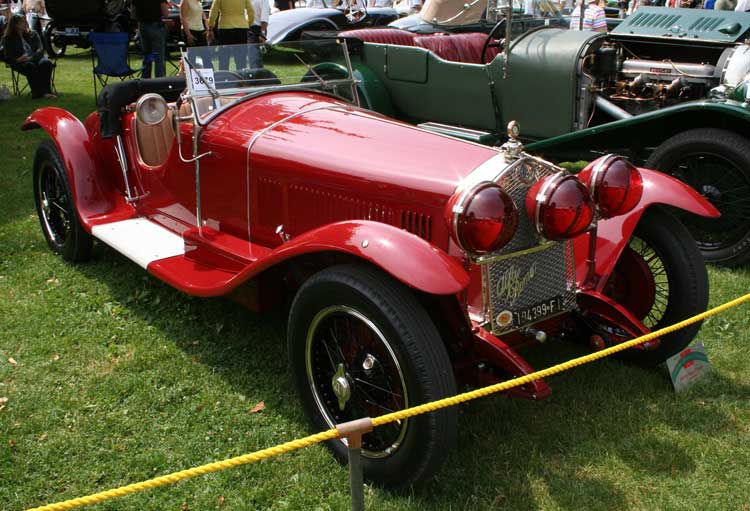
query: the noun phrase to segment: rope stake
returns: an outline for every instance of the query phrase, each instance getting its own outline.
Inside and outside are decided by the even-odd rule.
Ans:
[[[517,378],[432,402],[380,416],[373,419],[361,419],[338,425],[336,429],[332,429],[255,452],[211,463],[82,497],[28,509],[26,511],[64,511],[96,503],[162,486],[173,484],[186,479],[259,461],[326,441],[343,437],[353,439],[358,436],[361,443],[361,435],[367,432],[369,427],[376,427],[437,410],[503,391],[554,375],[581,365],[592,362],[668,334],[683,328],[746,302],[750,301],[750,293],[680,322],[626,342],[543,369]]]

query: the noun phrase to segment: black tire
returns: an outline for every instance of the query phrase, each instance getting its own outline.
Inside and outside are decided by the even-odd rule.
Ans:
[[[51,249],[65,260],[71,262],[81,262],[89,259],[94,239],[81,225],[71,191],[64,165],[57,149],[50,139],[39,144],[35,154],[33,168],[33,182],[36,207],[43,233]]]
[[[686,227],[670,213],[659,208],[651,208],[641,217],[628,246],[621,256],[605,289],[605,294],[618,301],[653,331],[675,323],[705,311],[708,303],[708,280],[705,263],[695,243]],[[620,353],[620,358],[645,366],[653,366],[662,362],[688,345],[699,331],[701,323],[697,323],[662,337],[661,342],[655,349],[647,350],[630,349]],[[647,283],[649,274],[654,279]],[[649,292],[652,284],[654,293]]]
[[[54,34],[56,27],[51,21],[45,28],[43,33],[44,35],[44,43],[48,56],[52,59],[56,59],[64,56],[67,46],[64,36]]]
[[[400,409],[454,395],[456,390],[452,369],[445,347],[433,322],[408,288],[377,269],[362,265],[340,265],[321,271],[305,282],[296,295],[290,311],[288,334],[289,357],[305,412],[316,429],[328,429],[339,423],[361,417],[383,415],[389,409]],[[363,465],[365,477],[376,484],[397,489],[409,487],[430,479],[441,465],[455,440],[457,411],[451,407],[379,428],[363,437]],[[336,375],[333,369],[341,370],[351,394],[341,410],[333,385]],[[347,451],[343,441],[333,440],[327,444],[339,461],[346,463]],[[338,338],[336,344],[323,340]],[[344,327],[349,335],[341,335]]]
[[[703,255],[708,262],[730,266],[737,266],[750,261],[750,140],[734,132],[712,128],[702,128],[687,131],[669,138],[654,151],[646,162],[646,166],[669,174],[689,184],[710,201],[723,215],[717,219],[710,219],[687,213],[679,215],[688,228],[698,244]]]

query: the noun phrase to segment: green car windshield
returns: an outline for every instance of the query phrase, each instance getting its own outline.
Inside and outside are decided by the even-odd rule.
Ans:
[[[336,39],[307,40],[273,46],[250,44],[191,47],[184,51],[182,56],[184,73],[187,79],[189,97],[199,123],[205,124],[219,112],[248,97],[271,89],[276,90],[314,89],[325,91],[352,100],[355,93],[351,67],[345,41]]]

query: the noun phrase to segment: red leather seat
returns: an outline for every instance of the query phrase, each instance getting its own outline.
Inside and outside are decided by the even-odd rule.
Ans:
[[[478,64],[482,64],[481,59],[481,54],[484,43],[487,37],[485,33],[465,33],[461,34],[439,35],[416,37],[414,41],[415,46],[422,47],[431,51],[444,60],[459,62]],[[488,48],[486,58],[489,63],[499,52],[498,48]]]
[[[341,32],[338,36],[346,38],[350,37],[359,39],[364,42],[408,46],[414,46],[414,40],[416,35],[414,33],[399,29],[380,28],[378,29],[360,29]]]

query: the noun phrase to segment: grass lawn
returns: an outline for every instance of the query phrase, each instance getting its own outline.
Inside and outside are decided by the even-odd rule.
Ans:
[[[0,509],[15,510],[83,495],[270,446],[310,433],[295,396],[286,360],[283,317],[257,316],[224,299],[194,299],[169,288],[105,246],[97,245],[91,263],[72,267],[50,253],[43,238],[33,206],[31,169],[34,147],[46,135],[40,131],[21,133],[17,127],[33,108],[53,103],[83,117],[94,108],[90,63],[86,54],[60,59],[56,78],[61,97],[53,102],[32,102],[28,96],[0,103],[0,379],[0,428]],[[404,495],[367,487],[367,510],[655,510],[749,510],[750,499],[750,309],[745,306],[706,321],[698,338],[706,344],[715,371],[690,392],[676,397],[664,370],[646,371],[607,360],[549,379],[554,396],[540,403],[511,400],[498,395],[463,406],[458,445],[432,485]],[[320,445],[281,457],[100,504],[98,510],[236,510],[259,509],[348,510],[348,475]],[[710,269],[711,305],[720,304],[750,290],[750,270]],[[552,344],[527,355],[540,368],[583,353],[581,347]],[[0,83],[10,83],[9,70],[1,68]],[[266,409],[252,414],[251,409],[262,400]]]

